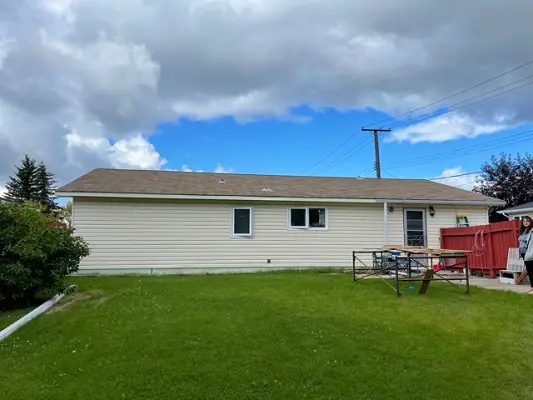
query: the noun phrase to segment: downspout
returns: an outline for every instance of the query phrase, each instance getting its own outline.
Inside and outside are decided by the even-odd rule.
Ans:
[[[384,222],[384,245],[387,245],[388,243],[388,203],[386,202],[384,202],[384,208],[383,213],[384,211],[384,218],[383,216]]]
[[[16,321],[4,329],[0,331],[0,341],[6,339],[7,337],[26,324],[49,309],[66,295],[66,294],[71,292],[75,289],[76,285],[70,285],[65,291],[56,295],[44,303],[39,306]]]

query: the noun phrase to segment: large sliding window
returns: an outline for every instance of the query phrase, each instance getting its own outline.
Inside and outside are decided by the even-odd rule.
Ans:
[[[327,216],[327,209],[322,207],[290,207],[288,211],[288,225],[289,229],[312,229],[321,230],[327,229],[328,225]]]

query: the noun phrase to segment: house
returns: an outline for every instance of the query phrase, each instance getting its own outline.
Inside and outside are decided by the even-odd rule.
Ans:
[[[516,219],[520,219],[524,216],[533,216],[533,202],[529,202],[518,206],[498,211],[496,213],[502,214],[510,220]]]
[[[502,205],[502,201],[453,187],[425,180],[405,179],[374,179],[286,176],[133,170],[96,169],[58,189],[57,196],[73,198],[72,226],[90,245],[91,255],[84,259],[79,272],[132,273],[182,273],[248,271],[267,269],[326,267],[350,267],[352,260],[352,250],[370,248],[387,244],[439,247],[439,228],[456,226],[457,215],[467,216],[471,225],[488,224],[488,206]]]

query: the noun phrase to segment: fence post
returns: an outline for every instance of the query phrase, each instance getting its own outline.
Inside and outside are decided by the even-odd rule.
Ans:
[[[494,246],[494,242],[493,227],[492,225],[488,225],[488,233],[487,231],[488,239],[487,237],[489,256],[489,260],[490,264],[489,268],[490,277],[492,278],[496,278],[496,273],[494,272],[496,267],[495,263]]]

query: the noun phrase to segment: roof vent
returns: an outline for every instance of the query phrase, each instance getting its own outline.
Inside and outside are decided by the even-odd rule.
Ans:
[[[224,184],[227,182],[223,179],[220,179],[218,183],[220,184]]]
[[[264,192],[272,192],[272,189],[268,187],[263,187],[262,190]]]

